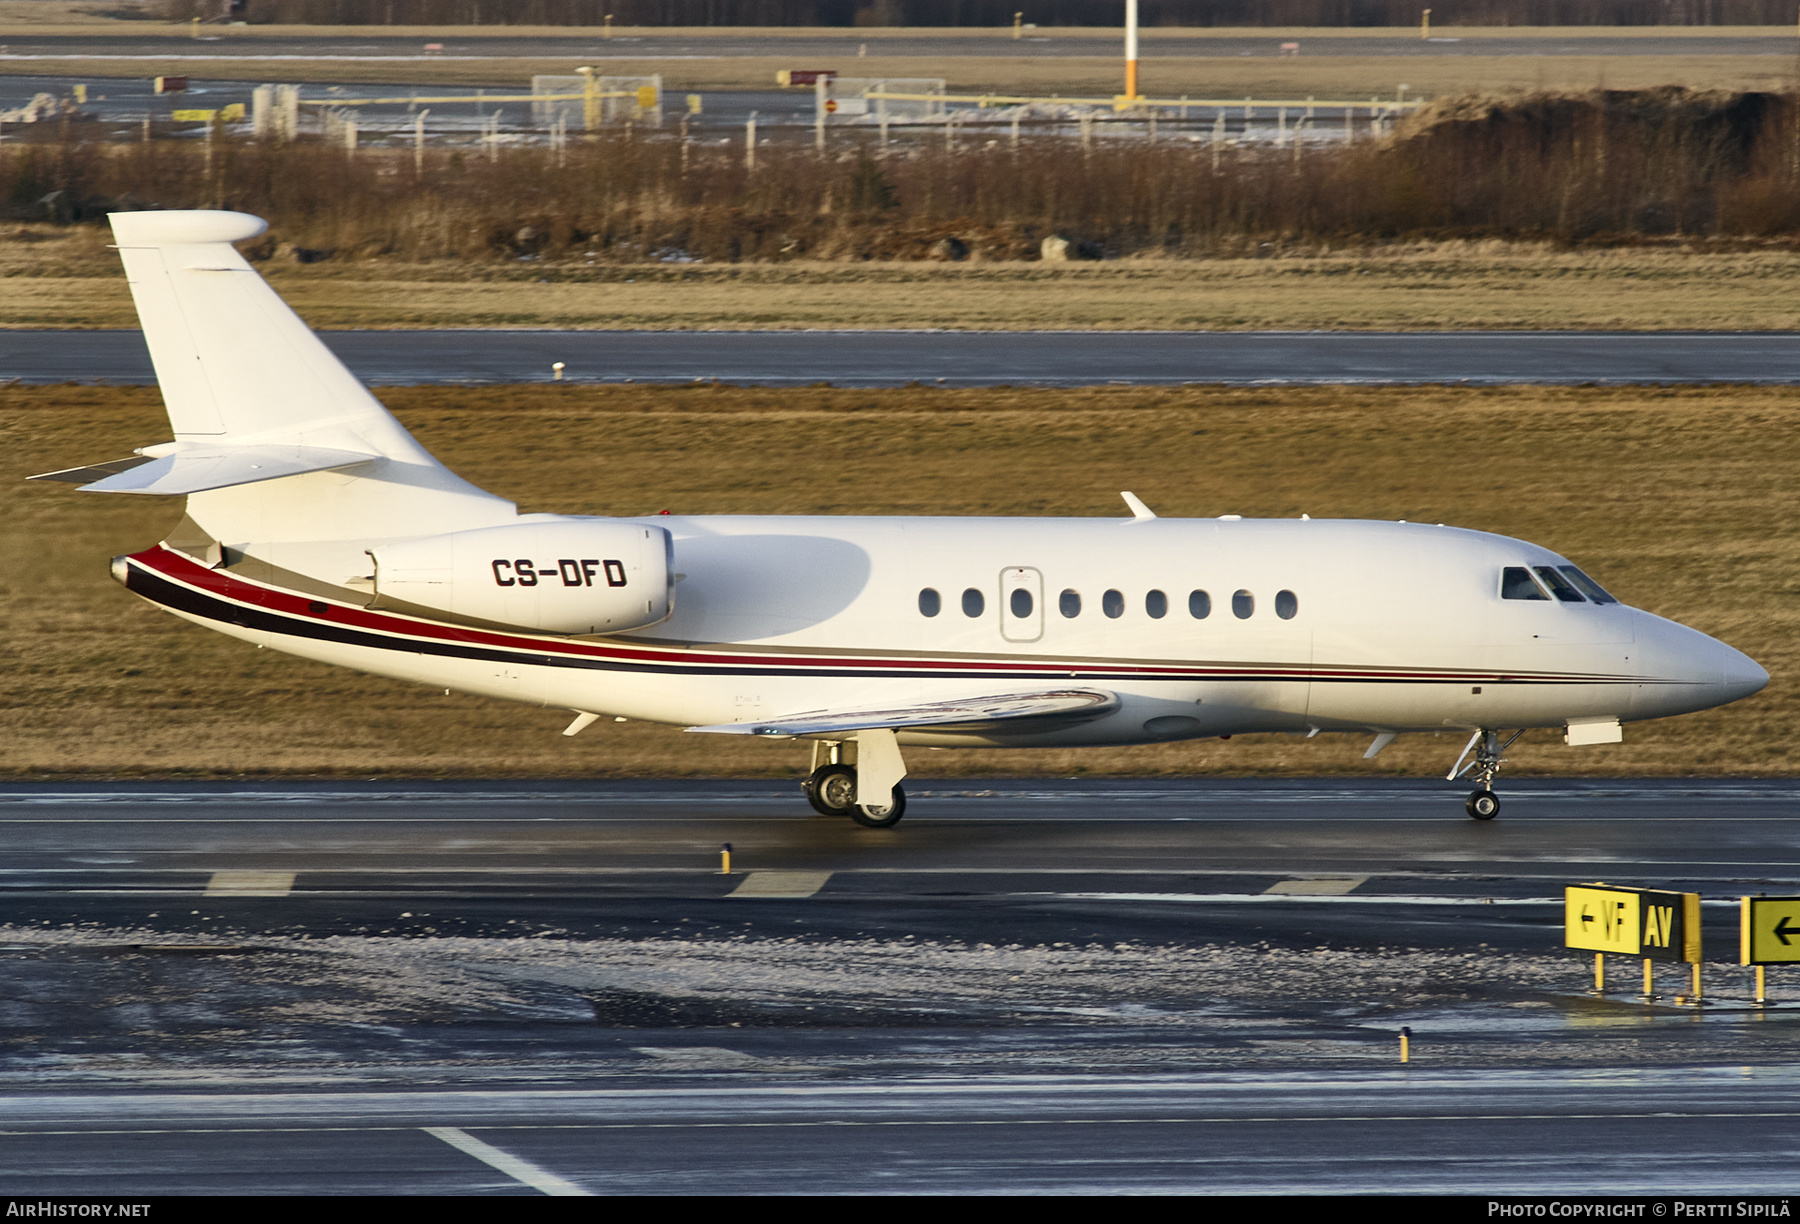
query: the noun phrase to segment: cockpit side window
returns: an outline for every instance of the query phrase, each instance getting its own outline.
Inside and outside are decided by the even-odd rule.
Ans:
[[[1596,604],[1608,604],[1621,602],[1606,591],[1596,582],[1577,567],[1566,565],[1559,568],[1572,584]]]
[[[1532,578],[1529,570],[1524,567],[1507,567],[1502,570],[1501,593],[1503,599],[1514,600],[1530,600],[1547,601],[1548,597]]]
[[[1538,566],[1534,569],[1558,600],[1564,602],[1586,602],[1585,597],[1553,566]]]

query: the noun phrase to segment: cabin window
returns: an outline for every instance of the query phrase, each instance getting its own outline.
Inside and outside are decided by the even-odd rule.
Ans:
[[[1191,616],[1195,619],[1205,619],[1210,615],[1211,607],[1211,601],[1209,593],[1203,590],[1195,590],[1190,592],[1188,599],[1188,608]]]
[[[1168,597],[1162,590],[1151,590],[1145,596],[1145,611],[1152,619],[1160,619],[1167,615],[1168,607]]]
[[[1297,597],[1293,591],[1284,589],[1279,591],[1275,599],[1275,611],[1280,619],[1291,620],[1296,616],[1298,606]]]
[[[1566,602],[1586,602],[1585,597],[1553,566],[1539,566],[1535,568],[1537,573],[1559,601]]]
[[[1121,617],[1125,609],[1125,601],[1121,592],[1115,589],[1109,589],[1103,594],[1102,603],[1102,609],[1105,616],[1115,619]]]
[[[1072,589],[1065,589],[1059,596],[1059,611],[1064,618],[1072,618],[1078,617],[1081,611],[1082,601],[1079,592]]]
[[[1016,588],[1010,593],[1009,600],[1011,613],[1014,618],[1021,619],[1029,618],[1033,612],[1034,600],[1032,592],[1024,588]]]
[[[962,610],[966,616],[971,618],[980,617],[985,611],[985,597],[979,589],[969,588],[963,592],[961,599]]]
[[[937,590],[930,588],[920,590],[918,600],[919,613],[928,618],[935,617],[941,612],[941,597]]]
[[[1503,599],[1546,601],[1548,598],[1531,576],[1529,570],[1524,567],[1507,567],[1502,570],[1501,593]]]
[[[1577,567],[1565,565],[1559,568],[1572,584],[1596,604],[1618,603],[1619,601],[1607,592],[1596,582]]]
[[[1239,619],[1248,619],[1253,615],[1255,608],[1255,596],[1247,590],[1240,589],[1232,595],[1232,612]]]

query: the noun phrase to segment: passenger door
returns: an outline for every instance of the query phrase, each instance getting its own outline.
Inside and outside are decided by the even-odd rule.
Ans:
[[[1037,569],[1026,567],[1010,567],[1001,573],[1000,595],[1002,636],[1008,641],[1032,642],[1042,637],[1044,620],[1042,575]]]

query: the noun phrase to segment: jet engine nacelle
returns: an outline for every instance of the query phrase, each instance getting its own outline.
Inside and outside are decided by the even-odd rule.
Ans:
[[[674,609],[670,565],[671,537],[664,528],[620,521],[571,519],[469,530],[381,545],[369,551],[375,562],[376,606],[406,604],[468,619],[557,634],[613,633],[653,625],[669,617]]]

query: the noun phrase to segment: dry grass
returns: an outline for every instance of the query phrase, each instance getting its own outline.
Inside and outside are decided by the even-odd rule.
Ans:
[[[1065,265],[1011,262],[963,264],[806,262],[744,265],[642,265],[417,263],[377,258],[303,265],[281,257],[262,265],[270,280],[310,324],[323,327],[536,327],[760,330],[810,327],[1029,329],[1208,329],[1320,328],[1392,330],[1445,328],[1790,329],[1800,326],[1800,253],[1631,247],[1565,250],[1544,244],[1491,242],[1395,243],[1354,251],[1289,250],[1271,258],[1188,261],[1145,259]],[[20,226],[0,245],[0,327],[136,327],[136,317],[116,258],[98,227]]]
[[[382,395],[427,444],[462,473],[534,510],[609,512],[1121,514],[1116,490],[1131,487],[1165,515],[1347,516],[1451,522],[1530,538],[1567,552],[1629,601],[1719,635],[1760,659],[1776,678],[1764,694],[1722,710],[1629,729],[1624,746],[1571,751],[1540,732],[1514,754],[1523,771],[1673,774],[1792,774],[1784,737],[1800,713],[1800,557],[1793,472],[1800,461],[1800,391],[1785,389],[1440,389],[890,391],[540,387],[390,389]],[[152,544],[177,518],[178,507],[17,481],[25,473],[119,454],[167,434],[151,389],[0,388],[0,436],[7,462],[0,610],[9,629],[0,687],[0,770],[29,775],[277,772],[410,775],[781,774],[801,764],[792,746],[704,742],[665,728],[604,723],[571,741],[557,735],[567,715],[369,679],[236,644],[153,610],[109,583],[106,558]],[[1333,736],[1307,742],[1282,736],[1104,751],[915,753],[916,774],[1251,771],[1442,771],[1460,745],[1432,736],[1404,739],[1372,766],[1358,761],[1362,741]],[[820,438],[834,439],[832,465],[817,464]]]

